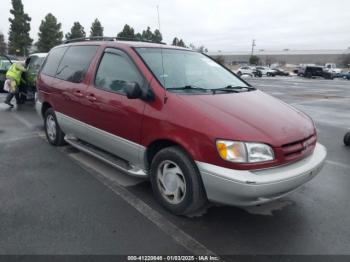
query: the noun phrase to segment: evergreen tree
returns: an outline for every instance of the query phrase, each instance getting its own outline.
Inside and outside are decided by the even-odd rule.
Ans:
[[[173,47],[174,46],[178,46],[179,40],[177,37],[175,37],[172,42]]]
[[[33,41],[30,37],[29,33],[30,31],[30,23],[31,19],[28,14],[24,13],[24,8],[21,0],[12,0],[12,8],[10,12],[13,16],[13,18],[9,18],[10,25],[9,36],[9,41],[8,45],[10,54],[20,54],[24,56],[27,55]]]
[[[127,24],[125,24],[123,29],[122,31],[118,33],[117,37],[123,38],[127,38],[134,39],[135,37],[134,29],[130,26]]]
[[[186,47],[186,46],[183,40],[181,38],[180,40],[176,37],[175,37],[172,42],[172,45],[175,46]]]
[[[154,37],[154,36],[150,28],[151,27],[147,27],[147,28],[145,31],[144,29],[141,36],[142,38],[142,40],[151,41],[153,41]]]
[[[74,25],[72,27],[70,32],[65,35],[65,36],[67,40],[71,39],[80,38],[85,38],[86,36],[86,32],[85,34],[84,27],[78,22],[74,22]]]
[[[253,65],[258,65],[260,61],[260,58],[258,56],[252,55],[249,60],[249,63]]]
[[[153,34],[153,38],[152,41],[157,43],[161,43],[162,41],[162,35],[158,29],[156,29]]]
[[[178,44],[178,46],[183,47],[187,47],[183,40],[181,38]]]
[[[103,33],[104,29],[101,24],[99,20],[96,18],[92,24],[91,26],[90,33],[90,37],[104,36],[103,35]]]
[[[39,52],[47,52],[53,47],[60,44],[62,41],[63,36],[63,32],[61,30],[61,23],[57,23],[57,18],[50,13],[45,16],[45,18],[41,22],[38,35],[39,37],[37,44],[37,48]]]
[[[142,40],[142,35],[140,33],[136,33],[138,34],[135,34],[135,39],[140,40]]]
[[[5,54],[7,50],[7,46],[4,38],[4,36],[0,31],[0,54]]]

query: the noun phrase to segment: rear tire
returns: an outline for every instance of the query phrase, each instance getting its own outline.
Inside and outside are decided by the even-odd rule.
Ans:
[[[64,137],[65,135],[60,128],[58,124],[56,116],[53,109],[51,108],[50,108],[46,110],[44,117],[44,125],[46,137],[49,143],[54,146],[61,146],[65,144]]]
[[[349,132],[347,133],[346,133],[343,140],[345,145],[348,146],[350,146],[350,132]]]
[[[152,161],[150,171],[150,179],[154,195],[158,202],[165,208],[174,214],[181,215],[191,216],[199,213],[203,214],[207,206],[207,199],[203,184],[197,166],[187,153],[177,146],[174,146],[163,149],[157,153]]]

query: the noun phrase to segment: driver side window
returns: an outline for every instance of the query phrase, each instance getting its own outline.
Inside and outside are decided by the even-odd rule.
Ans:
[[[123,52],[118,50],[108,48],[105,52],[102,58],[97,71],[95,79],[95,87],[108,91],[124,94],[124,89],[125,85],[129,82],[137,82],[141,87],[143,84],[143,79],[133,63],[130,60]]]

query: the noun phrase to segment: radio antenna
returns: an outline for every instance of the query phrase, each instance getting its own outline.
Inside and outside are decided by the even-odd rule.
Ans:
[[[162,73],[163,82],[165,90],[166,90],[166,83],[165,72],[164,65],[163,50],[161,45],[160,47],[161,59],[162,67],[163,75]],[[157,5],[158,24],[158,29],[161,35],[160,15],[159,12],[159,5]],[[167,100],[166,91],[165,93],[164,102],[168,101]]]

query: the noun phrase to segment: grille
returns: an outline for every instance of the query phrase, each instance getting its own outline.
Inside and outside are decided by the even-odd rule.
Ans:
[[[298,157],[303,155],[304,154],[313,150],[316,144],[317,140],[316,135],[312,135],[302,140],[297,141],[292,143],[286,144],[282,146],[282,151],[286,159],[290,159]]]

